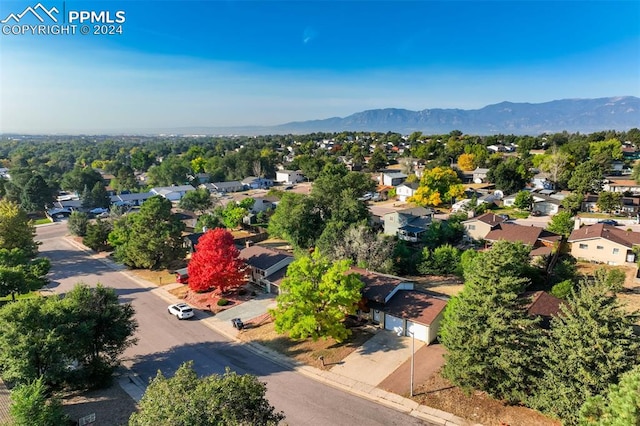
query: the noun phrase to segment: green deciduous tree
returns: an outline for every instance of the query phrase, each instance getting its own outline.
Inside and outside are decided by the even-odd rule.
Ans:
[[[575,221],[571,212],[569,211],[561,211],[552,217],[550,222],[548,224],[547,229],[552,232],[562,235],[566,238],[568,238],[572,231],[574,227]]]
[[[636,366],[634,369],[622,375],[618,384],[611,384],[606,394],[588,398],[581,408],[579,423],[582,426],[617,426],[640,425],[640,366]]]
[[[139,404],[139,411],[133,414],[129,421],[129,426],[182,425],[192,425],[211,426],[215,425],[246,426],[252,425],[263,426],[277,425],[285,416],[281,413],[275,411],[266,398],[266,385],[250,374],[240,375],[227,369],[224,375],[215,375],[199,378],[193,368],[193,363],[189,362],[180,366],[173,377],[165,378],[160,371],[149,385]]]
[[[155,269],[167,266],[177,259],[182,259],[186,252],[183,242],[182,233],[185,226],[171,211],[171,202],[160,196],[154,196],[145,201],[137,213],[130,213],[114,223],[113,231],[109,235],[109,244],[115,249],[114,253],[116,258],[128,266],[136,268],[148,268]]]
[[[0,370],[4,379],[19,383],[28,383],[41,377],[47,385],[57,386],[70,382],[91,386],[103,385],[119,363],[119,357],[126,348],[136,341],[132,337],[137,326],[131,304],[119,304],[115,291],[98,285],[95,289],[84,285],[78,285],[63,298],[55,296],[25,299],[3,306],[0,310],[0,322],[4,325],[0,330]],[[75,360],[80,368],[73,370],[67,368]]]
[[[517,208],[523,210],[531,210],[534,201],[532,193],[529,191],[521,191],[516,194],[513,205]]]
[[[561,306],[559,316],[552,318],[550,334],[544,338],[541,347],[541,352],[543,364],[542,377],[536,387],[537,391],[531,403],[537,408],[561,419],[568,424],[575,424],[582,404],[590,397],[604,394],[610,385],[617,383],[620,376],[637,364],[640,353],[640,341],[633,331],[633,324],[638,316],[627,312],[616,298],[615,291],[619,289],[619,284],[613,287],[607,281],[611,281],[606,272],[599,270],[593,281],[583,281],[578,289],[569,299],[567,304]]]
[[[25,211],[19,207],[17,203],[4,199],[0,201],[0,249],[4,248],[10,250],[16,248],[23,250],[27,256],[32,257],[37,256],[37,244],[34,239],[35,237],[35,228],[32,222],[29,220]]]
[[[423,260],[418,266],[418,271],[423,274],[432,274],[443,275],[457,273],[459,266],[461,253],[458,249],[448,244],[437,247],[431,252],[428,247],[423,250]]]
[[[577,165],[568,182],[568,188],[580,194],[585,194],[590,192],[594,193],[598,193],[602,190],[603,180],[603,170],[601,165],[594,161],[591,160]]]
[[[524,163],[520,160],[514,157],[511,157],[504,161],[500,161],[496,166],[491,168],[487,174],[487,179],[495,184],[496,188],[503,190],[505,193],[510,194],[518,192],[524,188],[529,179],[530,175]]]
[[[62,309],[65,315],[61,326],[63,335],[67,339],[65,353],[70,359],[78,361],[81,367],[78,371],[82,377],[76,378],[92,386],[100,386],[108,383],[113,372],[120,365],[120,357],[126,348],[134,344],[137,340],[132,337],[137,327],[133,308],[130,303],[120,304],[115,290],[98,284],[95,289],[83,284],[77,284],[61,301]]]
[[[622,206],[622,194],[617,192],[604,191],[600,193],[596,204],[599,210],[605,212],[609,213],[613,211],[620,210]]]
[[[213,203],[209,189],[203,188],[199,188],[194,191],[190,191],[185,194],[181,199],[178,206],[182,209],[195,212],[200,214],[208,210],[212,207]]]
[[[180,185],[184,184],[190,171],[190,166],[186,160],[174,155],[172,155],[163,159],[163,161],[158,165],[151,166],[148,171],[149,183],[154,186],[161,186]]]
[[[535,358],[538,330],[537,321],[528,317],[524,308],[526,301],[518,297],[530,281],[522,277],[528,265],[528,248],[522,244],[499,241],[488,251],[465,260],[465,285],[463,291],[448,302],[441,328],[441,341],[447,350],[444,374],[458,386],[483,390],[496,397],[513,402],[523,402],[531,386],[536,364]]]
[[[319,213],[315,207],[315,204],[311,198],[302,194],[286,193],[282,197],[273,215],[270,219],[268,227],[268,231],[270,236],[282,238],[286,240],[296,248],[302,248],[306,249],[313,246],[316,240],[322,232],[324,226]]]
[[[281,286],[282,291],[277,298],[277,307],[271,311],[275,318],[275,328],[278,333],[286,333],[293,339],[305,339],[310,337],[314,340],[331,337],[339,341],[345,340],[350,334],[343,322],[346,315],[355,313],[358,301],[361,300],[361,290],[364,285],[356,273],[348,273],[350,262],[346,260],[330,262],[316,251],[310,255],[301,257],[288,266],[287,275]]]

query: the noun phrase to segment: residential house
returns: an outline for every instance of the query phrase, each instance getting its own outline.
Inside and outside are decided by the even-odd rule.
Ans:
[[[81,211],[82,209],[82,201],[78,199],[73,199],[69,200],[55,201],[53,204],[53,208],[56,209],[66,209],[72,211]]]
[[[243,184],[239,181],[228,181],[224,182],[220,182],[210,183],[201,185],[199,186],[207,189],[211,192],[219,192],[223,193],[230,192],[240,192],[245,189]]]
[[[624,144],[622,147],[622,151],[623,157],[625,160],[629,160],[631,161],[640,159],[640,153],[633,144]]]
[[[551,216],[557,214],[561,207],[564,196],[554,194],[552,190],[543,190],[541,191],[532,191],[533,200],[532,211],[536,211],[544,215],[549,215]],[[507,207],[513,207],[517,194],[513,194],[503,198],[503,205]]]
[[[210,179],[211,177],[209,173],[196,173],[194,177],[193,176],[195,183],[200,184],[204,184],[210,182]]]
[[[399,239],[411,242],[418,242],[422,234],[427,230],[433,219],[434,214],[434,210],[421,207],[416,207],[388,213],[383,216],[384,226],[384,235],[398,236]]]
[[[255,245],[250,245],[240,251],[240,258],[244,259],[249,268],[248,275],[248,281],[262,288],[268,293],[279,294],[279,284],[284,277],[288,265],[295,259],[289,254],[264,247]]]
[[[544,256],[553,254],[553,248],[561,242],[562,236],[546,230],[544,228],[535,226],[526,226],[510,223],[500,223],[486,235],[484,239],[488,242],[493,243],[501,240],[513,242],[520,242],[531,247],[531,256]]]
[[[487,181],[487,175],[490,169],[486,168],[482,168],[478,167],[473,172],[473,182],[476,183],[486,183]]]
[[[265,211],[275,209],[278,202],[278,198],[274,197],[266,196],[264,197],[254,197],[254,204],[251,209],[251,212],[255,214]]]
[[[268,178],[251,176],[242,180],[241,182],[246,189],[267,189],[273,186],[273,180]]]
[[[409,183],[406,182],[396,187],[396,194],[399,201],[404,202],[414,195],[419,186],[419,182],[415,182]]]
[[[278,170],[276,173],[276,182],[287,184],[293,184],[305,181],[305,178],[301,171],[282,170]]]
[[[624,265],[636,262],[636,256],[632,249],[640,244],[640,233],[619,229],[615,227],[601,223],[582,227],[573,231],[568,240],[571,245],[571,253],[575,258],[614,265]]]
[[[114,195],[110,197],[111,203],[117,205],[136,206],[140,206],[143,202],[152,197],[156,195],[156,194],[149,192],[145,192],[143,193],[131,193]]]
[[[519,295],[520,298],[527,301],[525,306],[528,316],[541,318],[540,326],[544,329],[550,329],[550,324],[552,317],[557,316],[560,312],[560,307],[566,302],[544,291],[528,291]]]
[[[405,174],[400,172],[386,172],[381,174],[380,183],[381,185],[390,186],[396,187],[401,184],[409,177]]]
[[[351,271],[357,273],[365,285],[363,289],[363,299],[360,304],[359,315],[367,318],[384,329],[394,331],[401,328],[406,336],[413,334],[414,338],[429,344],[436,339],[447,300],[424,293],[415,290],[413,283],[402,278],[370,271],[358,268],[352,268]]]
[[[640,184],[632,179],[616,178],[609,175],[603,182],[603,191],[623,193],[627,192],[634,193],[640,193]]]
[[[489,232],[497,227],[501,223],[505,222],[505,218],[492,213],[486,213],[476,217],[472,218],[462,222],[465,234],[468,238],[475,240],[483,240]]]
[[[189,185],[179,185],[181,186],[157,187],[151,188],[150,192],[154,195],[159,195],[173,202],[180,201],[183,196],[188,192],[196,190],[193,186]]]
[[[551,190],[555,189],[555,184],[550,180],[550,176],[548,173],[537,171],[539,170],[533,170],[536,172],[532,178],[531,177],[530,183],[533,189]]]
[[[619,210],[614,211],[615,214],[623,214],[630,217],[634,217],[640,214],[640,196],[623,197],[621,199],[621,206]],[[581,204],[581,211],[593,213],[600,211],[597,205],[599,194],[586,194]]]

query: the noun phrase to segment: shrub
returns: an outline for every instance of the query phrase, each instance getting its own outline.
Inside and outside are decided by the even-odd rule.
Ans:
[[[218,300],[217,303],[218,306],[225,306],[229,304],[229,301],[226,299],[222,298]]]
[[[551,290],[551,294],[556,297],[562,299],[566,299],[571,293],[573,286],[573,281],[569,279],[560,282],[554,285]]]

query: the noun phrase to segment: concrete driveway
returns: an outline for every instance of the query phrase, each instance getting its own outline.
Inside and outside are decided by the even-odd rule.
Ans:
[[[380,330],[359,348],[348,356],[340,363],[331,368],[332,372],[370,385],[376,386],[396,370],[411,357],[411,337],[398,337],[393,331]],[[422,341],[415,340],[415,350],[417,351],[425,345]]]

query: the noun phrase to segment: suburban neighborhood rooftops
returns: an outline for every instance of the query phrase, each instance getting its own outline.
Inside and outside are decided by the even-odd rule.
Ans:
[[[492,230],[486,235],[485,240],[490,241],[495,241],[504,240],[514,242],[521,242],[525,244],[533,246],[538,240],[542,241],[551,242],[560,241],[562,237],[560,235],[547,231],[540,227],[532,226],[525,226],[508,223],[501,223],[498,227]]]
[[[544,291],[533,291],[522,293],[521,297],[525,297],[531,299],[527,307],[527,312],[531,315],[537,315],[548,316],[557,315],[560,307],[564,302],[560,299]]]
[[[364,269],[358,268],[351,268],[351,272],[359,274],[361,279],[365,285],[363,289],[363,294],[365,298],[380,303],[385,303],[386,297],[400,284],[407,281],[404,281],[400,278],[381,274],[373,273]]]
[[[395,316],[414,321],[426,325],[430,325],[445,308],[447,301],[421,292],[408,290],[402,290],[397,292],[385,306],[385,311]]]
[[[640,233],[622,230],[610,225],[602,223],[598,223],[590,226],[584,226],[579,229],[573,230],[567,242],[575,242],[592,239],[603,238],[624,246],[630,248],[631,248],[635,245],[640,245]]]
[[[474,218],[463,221],[463,223],[474,221],[479,221],[487,224],[491,226],[492,227],[497,225],[500,224],[506,220],[506,219],[502,217],[492,213],[486,213],[481,215]]]
[[[287,258],[291,257],[290,255],[275,251],[271,249],[255,245],[244,248],[240,252],[240,258],[245,259],[246,263],[260,270],[266,270]]]

